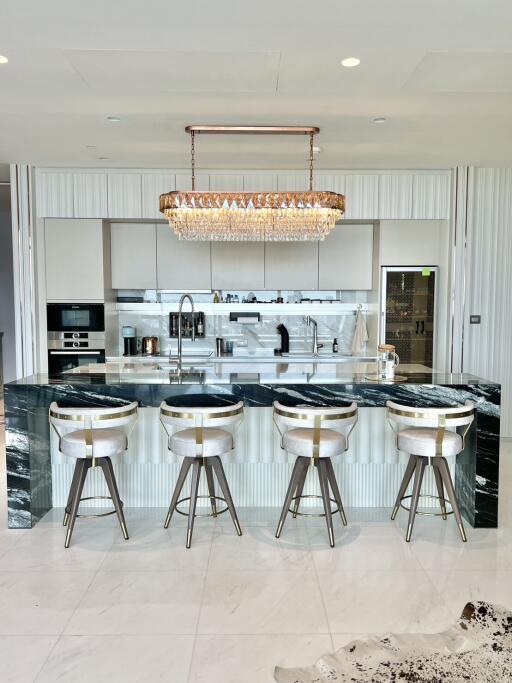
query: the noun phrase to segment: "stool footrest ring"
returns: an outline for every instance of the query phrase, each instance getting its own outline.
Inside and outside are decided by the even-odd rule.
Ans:
[[[95,514],[76,514],[77,518],[97,518],[111,515],[116,514],[116,510],[114,509],[105,513]],[[112,496],[90,496],[88,497],[84,497],[80,499],[80,503],[84,501],[101,499],[104,500],[112,500]],[[65,513],[69,516],[70,512],[66,506]],[[121,508],[125,504],[120,500]]]
[[[424,516],[444,516],[448,515],[453,514],[452,504],[448,499],[442,498],[438,496],[427,494],[421,494],[419,497],[419,501],[423,498],[433,499],[439,502],[444,502],[445,506],[448,505],[451,509],[444,512],[428,512],[417,510],[416,514]],[[410,511],[410,507],[405,506],[402,501],[413,498],[409,495],[405,496],[401,499],[400,505],[405,511]]]
[[[308,513],[297,511],[289,507],[289,512],[295,515],[301,516],[318,517],[326,517],[325,513]],[[322,499],[322,496],[313,494],[304,494],[302,495],[293,497],[291,501],[296,501],[305,498],[311,498]],[[333,515],[340,511],[337,506],[335,509],[331,509],[331,514]],[[330,502],[337,504],[336,500],[329,498]]]
[[[194,517],[215,517],[226,512],[228,509],[227,502],[224,498],[217,496],[202,495],[198,495],[197,498],[199,499],[218,500],[226,503],[226,507],[219,510],[217,510],[215,514],[213,512],[201,514],[195,514]],[[184,516],[188,517],[189,513],[178,509],[178,504],[191,500],[190,495],[177,501],[174,509],[178,513]]]

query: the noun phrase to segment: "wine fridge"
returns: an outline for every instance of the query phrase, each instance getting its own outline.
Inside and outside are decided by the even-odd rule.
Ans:
[[[383,267],[381,274],[381,296],[380,343],[388,343],[394,345],[401,364],[418,364],[432,369],[435,356],[436,292],[438,269],[435,265],[414,267]]]

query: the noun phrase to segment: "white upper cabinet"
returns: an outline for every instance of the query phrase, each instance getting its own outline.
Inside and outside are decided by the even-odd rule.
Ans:
[[[379,212],[378,217],[381,219],[410,219],[412,215],[413,174],[384,174],[379,177]]]
[[[156,264],[156,226],[152,224],[122,223],[112,223],[111,228],[111,255],[112,277],[112,289],[157,289]]]
[[[73,217],[73,174],[60,172],[36,172],[36,211],[38,217]]]
[[[73,219],[45,219],[46,297],[48,301],[92,301],[104,301],[103,225],[101,220]]]
[[[278,191],[303,191],[309,189],[309,174],[302,172],[298,173],[277,173],[277,187]]]
[[[173,290],[211,290],[211,253],[210,242],[204,241],[194,241],[180,240],[168,224],[159,224],[157,228],[157,288]]]
[[[159,199],[160,195],[171,191],[176,188],[176,175],[169,173],[142,173],[142,217],[152,219],[163,219],[164,217],[159,208]]]
[[[73,192],[74,214],[75,218],[106,218],[108,214],[107,211],[107,174],[96,172],[73,173]]]
[[[259,174],[255,173],[243,175],[243,190],[251,192],[275,192],[277,189],[277,174],[265,173]]]
[[[176,174],[176,190],[189,191],[192,189],[191,172],[185,173],[181,172]],[[195,174],[195,191],[208,191],[210,186],[210,175],[203,173]]]
[[[266,242],[265,247],[265,289],[286,289],[313,290],[318,289],[318,242]]]
[[[451,177],[449,173],[439,174],[428,173],[430,174],[415,174],[413,180],[413,196],[412,219],[450,219],[450,193]]]
[[[212,242],[211,248],[212,252],[212,289],[236,289],[241,290],[264,289],[265,285],[264,276],[264,254],[265,246],[263,242]]]
[[[141,173],[108,173],[108,217],[122,219],[142,217],[142,198],[141,177]]]
[[[365,290],[372,289],[373,247],[373,225],[346,225],[342,223],[332,230],[328,237],[323,241],[319,243],[319,289]]]
[[[209,182],[209,189],[213,191],[235,191],[233,192],[243,191],[244,187],[243,178],[242,174],[227,174],[218,174],[210,175]]]
[[[347,174],[345,177],[344,190],[346,206],[345,219],[372,220],[379,216],[379,175],[365,175]]]

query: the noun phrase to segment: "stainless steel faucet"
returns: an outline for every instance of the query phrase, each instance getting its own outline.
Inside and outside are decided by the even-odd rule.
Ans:
[[[319,356],[318,352],[320,348],[323,348],[323,344],[318,344],[318,336],[317,321],[313,318],[310,315],[304,316],[304,321],[307,326],[313,326],[313,341],[312,356]]]
[[[186,293],[181,296],[179,304],[178,317],[178,361],[181,365],[182,353],[182,311],[184,300],[188,298],[190,302],[191,306],[192,316],[192,341],[195,341],[195,333],[194,314],[195,312],[193,299],[191,295]]]

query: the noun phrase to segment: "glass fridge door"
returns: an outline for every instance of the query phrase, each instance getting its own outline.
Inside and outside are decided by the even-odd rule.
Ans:
[[[433,368],[434,346],[436,268],[421,267],[419,268],[385,268],[383,281],[384,309],[384,341],[395,346],[401,363],[417,364]]]

